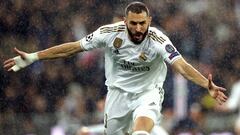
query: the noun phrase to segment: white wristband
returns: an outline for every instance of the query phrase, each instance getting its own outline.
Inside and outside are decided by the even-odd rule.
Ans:
[[[38,60],[39,60],[39,58],[37,52],[33,53],[31,53],[26,56],[34,62]]]
[[[19,71],[20,69],[24,68],[29,65],[33,63],[38,60],[39,60],[37,52],[34,53],[26,54],[25,58],[23,59],[19,56],[13,58],[15,62],[15,64],[11,69],[15,72]]]

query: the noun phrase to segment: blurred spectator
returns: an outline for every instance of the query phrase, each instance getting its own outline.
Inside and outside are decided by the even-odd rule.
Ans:
[[[173,131],[172,135],[181,135],[185,134],[194,135],[203,135],[204,133],[203,127],[204,121],[204,116],[202,108],[199,103],[193,103],[190,108],[189,115],[182,119],[177,122],[172,131]]]
[[[76,135],[91,135],[91,134],[88,128],[87,127],[83,127],[77,131]]]
[[[56,127],[63,129],[63,132],[67,134],[73,135],[82,124],[83,120],[86,116],[85,115],[85,98],[82,86],[78,83],[69,83],[67,91],[68,91],[68,95],[63,100],[61,104],[60,102],[57,108],[59,109],[56,112],[57,119],[57,123]]]
[[[34,113],[32,114],[32,118],[33,124],[35,128],[36,132],[36,134],[41,135],[43,135],[50,134],[50,130],[53,123],[54,123],[55,119],[56,118],[52,117],[52,115],[47,113],[47,102],[45,98],[43,96],[39,95],[35,97],[33,103],[34,101],[33,105]]]

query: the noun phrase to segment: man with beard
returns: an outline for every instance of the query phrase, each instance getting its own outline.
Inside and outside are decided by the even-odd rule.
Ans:
[[[123,135],[127,134],[138,135],[149,135],[155,124],[158,124],[161,114],[160,110],[164,95],[164,91],[162,87],[166,76],[167,70],[166,62],[170,64],[175,70],[184,76],[184,77],[205,88],[209,91],[209,94],[221,104],[226,101],[227,98],[223,92],[225,89],[216,85],[212,82],[212,78],[211,74],[207,79],[188,63],[184,59],[172,44],[168,37],[159,30],[153,27],[150,27],[151,19],[148,9],[144,3],[138,2],[132,2],[125,8],[125,17],[124,21],[108,25],[102,26],[92,33],[80,40],[75,42],[66,43],[33,53],[28,53],[15,49],[19,56],[9,59],[4,62],[4,67],[9,71],[17,71],[29,65],[38,60],[43,60],[67,57],[80,52],[87,51],[97,48],[105,48],[105,67],[106,85],[108,89],[105,108],[105,134],[110,135]]]

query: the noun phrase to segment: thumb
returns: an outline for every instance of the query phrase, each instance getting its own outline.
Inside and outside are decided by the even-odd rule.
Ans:
[[[19,50],[15,47],[14,46],[14,51],[23,59],[25,59],[25,53]]]
[[[212,89],[213,85],[212,87],[212,74],[209,74],[208,77],[208,89]]]

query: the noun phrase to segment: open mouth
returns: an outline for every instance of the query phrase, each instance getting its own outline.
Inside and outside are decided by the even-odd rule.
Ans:
[[[136,40],[141,40],[143,37],[143,35],[141,34],[135,34],[134,37]]]

